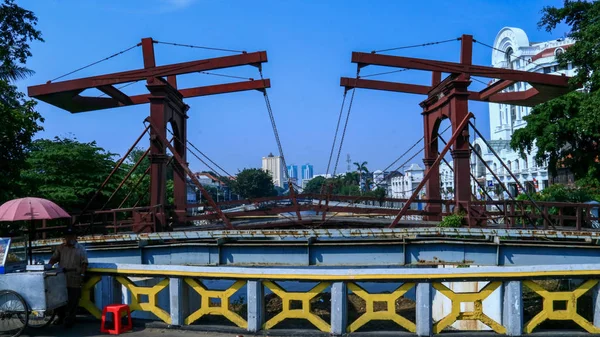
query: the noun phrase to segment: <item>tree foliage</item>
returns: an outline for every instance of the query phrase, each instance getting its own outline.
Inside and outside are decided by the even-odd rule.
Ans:
[[[239,172],[235,180],[232,184],[233,192],[245,198],[254,198],[275,196],[277,192],[275,190],[272,178],[270,174],[260,169],[245,169]]]
[[[114,155],[97,146],[95,142],[85,143],[80,142],[75,139],[57,137],[52,140],[42,139],[34,141],[27,159],[28,168],[22,172],[22,182],[28,195],[52,200],[69,212],[75,213],[82,210],[108,176],[115,164]],[[100,209],[118,182],[115,178],[111,185],[107,186],[95,200],[90,209]]]
[[[0,7],[0,80],[14,80],[21,79],[33,73],[34,72],[25,67],[27,59],[32,56],[30,51],[29,42],[36,41],[43,41],[40,30],[35,29],[37,18],[33,12],[24,9],[15,4],[13,0],[4,0],[4,2]]]
[[[25,99],[23,94],[17,91],[15,87],[0,79],[0,120],[3,124],[0,128],[0,178],[0,203],[19,195],[19,182],[20,171],[25,168],[27,154],[27,150],[35,133],[43,129],[38,123],[43,122],[43,118],[34,109],[36,103],[34,101]]]
[[[312,194],[317,194],[321,193],[322,187],[325,182],[326,182],[326,178],[321,176],[319,176],[311,179],[303,190],[303,193]]]
[[[539,149],[535,156],[536,163],[541,166],[547,161],[549,171],[554,175],[558,166],[563,165],[569,168],[577,179],[588,177],[600,180],[600,164],[597,159],[600,148],[600,67],[600,17],[600,2],[575,1],[565,0],[563,8],[547,7],[543,8],[543,16],[538,25],[548,31],[554,30],[559,23],[564,22],[572,28],[568,36],[575,39],[575,43],[558,56],[559,64],[563,67],[570,63],[579,70],[570,83],[575,86],[583,85],[585,90],[571,93],[534,107],[531,114],[524,117],[528,126],[515,131],[510,146],[523,154],[530,153],[535,144]]]
[[[0,203],[21,195],[19,180],[20,171],[24,169],[27,151],[36,132],[42,130],[40,123],[44,122],[40,114],[35,111],[35,101],[26,99],[24,94],[18,92],[16,87],[9,82],[23,77],[31,73],[24,65],[31,54],[28,42],[35,40],[41,40],[41,33],[34,28],[37,20],[32,12],[25,10],[14,4],[13,0],[5,0],[0,8],[0,120],[2,124],[0,131]]]

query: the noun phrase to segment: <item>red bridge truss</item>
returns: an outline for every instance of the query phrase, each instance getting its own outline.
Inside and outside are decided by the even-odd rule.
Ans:
[[[354,52],[351,59],[358,67],[356,78],[342,77],[340,83],[347,91],[359,88],[416,94],[426,97],[421,103],[424,126],[424,149],[425,177],[409,199],[398,199],[332,195],[324,190],[320,195],[298,194],[290,182],[290,196],[231,201],[216,203],[187,166],[187,112],[189,108],[184,102],[184,98],[251,90],[263,91],[281,155],[282,151],[266,90],[270,85],[269,78],[256,80],[189,88],[177,88],[177,75],[248,65],[261,69],[262,63],[267,62],[267,53],[262,51],[160,66],[155,65],[154,48],[155,41],[150,38],[142,39],[143,68],[116,73],[45,84],[29,87],[29,95],[70,112],[76,113],[148,103],[150,110],[146,129],[115,168],[114,173],[141,139],[145,132],[150,132],[150,147],[134,166],[133,171],[147,155],[150,160],[150,206],[108,210],[87,210],[73,219],[78,224],[96,225],[115,231],[167,231],[195,224],[197,228],[245,228],[299,226],[396,226],[400,224],[432,225],[451,213],[466,211],[466,226],[533,226],[547,228],[559,226],[571,226],[579,230],[589,226],[599,218],[592,213],[593,204],[537,203],[533,201],[476,201],[472,198],[470,160],[471,155],[470,128],[479,133],[470,120],[469,100],[532,106],[569,92],[568,77],[472,65],[473,36],[462,35],[460,59],[459,63],[368,53]],[[358,75],[360,70],[371,65],[432,72],[430,86],[363,79]],[[441,200],[439,173],[439,165],[449,150],[454,160],[455,200]],[[206,201],[204,214],[190,216],[188,210],[199,205],[188,205],[186,199],[186,182],[188,178],[197,186]],[[166,182],[167,150],[171,153],[174,170],[174,205],[167,205]],[[149,92],[131,96],[124,93],[115,85],[146,80],[146,87]],[[469,91],[472,75],[495,80],[482,91]],[[439,126],[443,119],[450,119],[452,135],[447,142],[439,136]],[[532,88],[522,92],[503,92],[516,82],[528,82]],[[82,92],[95,87],[108,97],[81,96]],[[417,200],[417,194],[425,186],[427,200]],[[169,123],[172,129],[173,145],[167,135]],[[438,139],[445,144],[440,152]],[[107,185],[110,175],[98,191]]]

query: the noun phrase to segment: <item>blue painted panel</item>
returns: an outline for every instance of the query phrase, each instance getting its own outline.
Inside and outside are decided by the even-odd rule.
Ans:
[[[116,262],[121,263],[129,263],[138,264],[143,263],[141,257],[141,250],[138,248],[131,248],[133,249],[113,250],[89,250],[87,251],[89,263],[112,263]]]
[[[556,247],[537,247],[515,246],[501,246],[500,265],[548,265],[571,264],[591,264],[598,263],[600,256],[600,248],[592,248]]]
[[[280,265],[301,265],[306,266],[308,263],[307,246],[278,246],[266,244],[262,246],[221,246],[220,264],[225,265],[238,264]]]
[[[143,249],[142,262],[144,264],[185,265],[185,264],[200,265],[213,265],[218,263],[218,247],[214,246],[187,246],[153,247],[146,247]]]
[[[344,245],[330,246],[316,245],[310,246],[310,265],[332,266],[341,265],[404,265],[404,250],[402,244],[394,245],[380,245],[374,244],[372,245]]]
[[[432,243],[428,244],[413,244],[407,246],[407,264],[463,264],[496,265],[496,246],[488,245],[468,245],[439,243]]]

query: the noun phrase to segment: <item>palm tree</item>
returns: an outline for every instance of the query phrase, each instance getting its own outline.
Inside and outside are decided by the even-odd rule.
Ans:
[[[34,71],[22,66],[13,64],[8,66],[4,65],[0,66],[0,80],[8,81],[15,81],[19,80],[24,79],[34,74]]]
[[[359,174],[359,185],[360,187],[362,180],[363,182],[363,171],[366,176],[369,172],[369,171],[367,167],[368,162],[364,161],[361,163],[357,162],[353,162],[356,167]]]

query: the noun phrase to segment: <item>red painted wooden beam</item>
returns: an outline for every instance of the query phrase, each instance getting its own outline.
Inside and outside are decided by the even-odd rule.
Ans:
[[[112,96],[115,95],[115,98],[105,97],[100,97],[78,96],[79,91],[70,93],[53,94],[40,96],[36,98],[70,112],[78,113],[113,108],[132,105],[149,103],[148,99],[151,95],[147,94],[128,96],[123,93],[123,97],[118,96],[115,92],[111,92],[113,89],[119,91],[115,88],[108,90],[105,86],[98,89]],[[183,96],[183,98],[187,98],[237,92],[251,90],[260,90],[270,88],[270,79],[239,82],[199,87],[178,90]]]
[[[257,80],[222,84],[191,88],[177,90],[183,95],[183,98],[187,98],[213,95],[218,94],[229,93],[252,90],[260,90],[270,88],[270,79],[266,79],[262,80]],[[148,98],[152,95],[148,94],[132,96],[131,99],[134,104],[139,104],[148,103]]]
[[[141,69],[78,79],[54,83],[49,83],[28,87],[28,96],[36,98],[39,96],[81,90],[103,86],[136,81],[154,77],[163,77],[224,68],[246,65],[253,65],[267,62],[267,55],[265,51],[261,51],[244,54],[215,58],[194,61],[154,67],[145,69]]]
[[[361,88],[387,91],[408,93],[417,94],[427,95],[431,88],[428,86],[384,81],[370,80],[351,78],[342,77],[340,80],[340,86],[343,86],[347,88]]]
[[[494,95],[505,89],[516,82],[508,80],[500,80],[502,81],[497,81],[487,87],[479,92],[481,100],[485,100]]]
[[[482,77],[502,79],[507,80],[549,85],[561,87],[569,87],[568,83],[569,77],[506,69],[441,61],[395,56],[376,54],[357,52],[352,52],[352,62],[357,63],[361,66],[374,65],[403,68],[449,73],[463,73]]]

